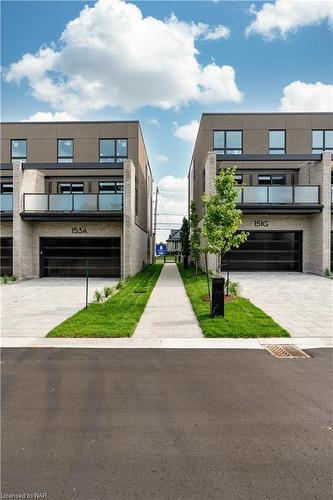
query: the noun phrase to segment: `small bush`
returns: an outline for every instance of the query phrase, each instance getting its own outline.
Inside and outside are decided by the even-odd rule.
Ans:
[[[124,287],[128,280],[128,279],[126,280],[122,278],[121,277],[117,283],[116,288],[118,290]]]
[[[112,296],[114,293],[114,288],[112,287],[104,287],[104,294],[105,298],[107,298],[112,297]]]
[[[325,273],[325,277],[330,278],[332,279],[333,277],[333,275],[331,271],[327,268],[326,267]]]
[[[103,296],[101,292],[97,290],[94,293],[94,298],[96,302],[102,302],[103,298]]]
[[[18,281],[17,280],[16,276],[14,275],[11,276],[11,281],[14,282]]]
[[[10,277],[8,275],[4,275],[1,279],[1,283],[4,284],[8,284],[10,281]]]
[[[234,297],[238,297],[239,295],[239,284],[238,282],[234,282],[229,280],[229,281],[226,285],[226,289],[228,290],[228,294]]]

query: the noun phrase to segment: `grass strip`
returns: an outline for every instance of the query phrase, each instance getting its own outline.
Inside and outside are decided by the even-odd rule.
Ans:
[[[48,337],[130,337],[133,333],[159,276],[163,266],[160,264],[153,264],[129,279],[127,283],[110,299],[103,303],[97,303],[89,304],[87,309],[82,309],[49,332]]]
[[[207,281],[206,274],[201,273],[195,276],[195,268],[184,269],[182,264],[178,264],[178,268],[184,283],[189,298],[201,328],[205,337],[226,337],[233,338],[242,337],[246,338],[261,337],[290,337],[289,333],[284,329],[262,310],[251,303],[248,299],[241,297],[229,302],[225,302],[225,318],[219,317],[212,318],[210,315],[210,303],[202,300],[204,296],[207,296]]]

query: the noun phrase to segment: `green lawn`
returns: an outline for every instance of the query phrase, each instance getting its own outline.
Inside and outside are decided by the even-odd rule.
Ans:
[[[281,327],[269,316],[260,309],[252,304],[249,300],[241,297],[229,302],[225,302],[225,318],[219,317],[212,318],[210,315],[210,303],[202,301],[202,297],[207,296],[207,281],[206,274],[200,274],[196,276],[193,268],[184,270],[182,263],[177,265],[182,278],[193,308],[205,337],[289,337],[289,333]]]
[[[53,329],[48,335],[48,337],[130,337],[133,333],[158,278],[162,268],[162,264],[155,264],[150,266],[130,279],[120,291],[105,303],[90,304],[87,309],[83,309]]]

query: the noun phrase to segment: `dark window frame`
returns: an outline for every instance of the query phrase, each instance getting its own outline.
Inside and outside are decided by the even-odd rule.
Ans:
[[[10,154],[11,162],[16,161],[20,161],[25,160],[25,162],[27,161],[28,153],[28,142],[26,138],[15,138],[10,140]],[[26,146],[26,154],[25,156],[15,157],[12,156],[13,149],[12,148],[12,143],[16,141],[24,141]]]
[[[333,150],[333,147],[330,147],[326,148],[325,139],[325,132],[330,131],[328,132],[333,132],[333,129],[312,129],[311,134],[311,138],[312,152],[320,150],[321,152]],[[321,132],[322,134],[323,148],[314,147],[313,142],[313,132]]]
[[[286,129],[269,129],[268,132],[268,153],[271,154],[286,154],[287,146],[287,138]],[[284,148],[278,147],[270,147],[270,132],[283,132],[284,134]],[[284,150],[284,152],[282,153],[274,153],[274,151],[281,151],[279,150]]]
[[[243,130],[241,129],[228,129],[222,130],[218,129],[214,129],[213,132],[213,150],[219,152],[218,154],[228,155],[229,154],[237,156],[238,155],[243,154]],[[241,136],[241,147],[239,148],[228,148],[227,145],[227,133],[229,132],[240,132]],[[218,132],[223,132],[224,134],[224,148],[221,148],[215,147],[215,133]],[[240,151],[237,153],[230,153],[230,151]]]
[[[57,162],[59,163],[73,163],[74,161],[74,139],[72,138],[57,138]],[[72,143],[72,156],[59,156],[59,141],[71,141]],[[67,160],[69,159],[73,160],[70,162]]]
[[[122,160],[128,159],[128,138],[119,138],[101,137],[103,138],[99,138],[99,162],[102,163],[116,163],[118,160],[120,163],[124,161]],[[114,141],[114,156],[102,156],[101,153],[101,141]],[[117,141],[126,141],[126,152],[127,152],[126,156],[117,154]],[[104,160],[109,160],[107,161],[101,161],[101,159]]]
[[[242,173],[236,173],[235,176],[235,178],[237,185],[242,185],[243,183],[243,181],[244,177]],[[240,177],[240,181],[239,183],[237,177]]]
[[[257,177],[258,186],[270,186],[275,185],[286,186],[287,184],[286,185],[287,178],[285,174],[258,174]],[[274,184],[272,181],[273,177],[282,177],[284,180],[284,184]],[[268,184],[260,184],[259,182],[259,178],[261,177],[269,177],[270,179],[270,183]]]
[[[13,183],[9,182],[1,182],[0,190],[1,194],[12,194],[13,192]],[[3,191],[4,186],[11,186],[12,188],[12,190],[10,191]]]
[[[57,194],[84,194],[84,182],[77,182],[73,181],[71,182],[58,182],[57,185]],[[82,185],[82,193],[77,193],[72,191],[72,185],[74,184],[78,184]],[[62,193],[60,190],[60,186],[63,185],[70,185],[70,192],[68,193]]]

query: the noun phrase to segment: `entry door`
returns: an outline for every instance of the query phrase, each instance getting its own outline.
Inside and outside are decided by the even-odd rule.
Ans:
[[[13,237],[0,237],[0,273],[3,277],[3,275],[13,275]]]
[[[260,231],[254,232],[250,233],[247,241],[237,249],[232,250],[230,254],[230,269],[236,271],[302,271],[302,232]]]
[[[90,277],[120,277],[120,238],[96,238],[74,237],[72,238],[41,238],[40,243],[40,273],[41,277],[82,277],[86,275],[86,266],[88,261],[88,273]]]

